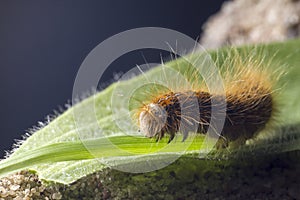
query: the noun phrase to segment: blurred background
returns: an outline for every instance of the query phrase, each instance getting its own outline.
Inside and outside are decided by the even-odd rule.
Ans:
[[[1,109],[0,116],[0,142],[0,158],[4,157],[4,151],[11,149],[14,139],[18,139],[39,121],[44,121],[47,114],[53,114],[53,110],[58,110],[59,106],[63,107],[71,99],[73,83],[77,72],[83,60],[93,48],[110,36],[129,29],[148,26],[163,27],[179,31],[197,40],[201,32],[203,23],[213,14],[219,10],[224,0],[204,1],[155,0],[149,1],[132,0],[128,1],[92,1],[75,0],[45,1],[32,0],[22,1],[13,1],[5,0],[0,2],[0,105]],[[160,62],[160,53],[146,50],[142,52],[135,52],[123,56],[111,65],[102,78],[100,84],[102,88],[111,83],[115,74],[119,72],[126,71],[137,64],[148,62]]]

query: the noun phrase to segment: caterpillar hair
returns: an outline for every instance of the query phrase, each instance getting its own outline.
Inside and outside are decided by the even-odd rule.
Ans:
[[[222,104],[221,99],[225,99],[226,104],[225,119],[223,129],[219,135],[221,136],[217,147],[222,148],[226,147],[230,144],[244,144],[246,140],[254,137],[263,129],[276,122],[278,100],[277,83],[283,73],[282,68],[275,68],[271,66],[279,64],[265,58],[265,52],[256,48],[247,52],[242,52],[233,48],[225,52],[216,54],[215,64],[218,66],[223,81],[224,89],[224,94],[210,91],[199,73],[189,70],[188,66],[178,66],[186,77],[192,82],[191,87],[188,89],[179,84],[171,89],[158,86],[154,86],[144,92],[144,100],[134,100],[139,103],[134,112],[134,118],[140,130],[145,136],[159,140],[165,135],[169,135],[169,142],[172,141],[177,133],[181,133],[184,140],[193,132],[206,134],[212,118],[211,111],[213,107],[212,101]],[[191,114],[188,116],[184,113],[198,113],[197,116]],[[196,99],[197,111],[195,108],[193,99]],[[166,79],[172,79],[170,76]],[[194,130],[195,124],[197,128]]]

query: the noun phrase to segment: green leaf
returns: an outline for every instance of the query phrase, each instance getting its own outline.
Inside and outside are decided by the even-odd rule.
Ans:
[[[72,107],[47,124],[40,124],[41,128],[37,130],[20,145],[14,151],[10,156],[0,162],[0,176],[4,176],[10,173],[24,169],[28,169],[37,172],[41,179],[68,184],[77,180],[82,177],[107,167],[100,160],[109,160],[109,163],[116,166],[123,165],[134,162],[144,162],[148,160],[163,159],[179,153],[184,152],[184,157],[189,156],[195,157],[195,159],[202,159],[206,156],[199,156],[199,150],[206,152],[207,148],[203,143],[204,136],[196,136],[195,140],[191,137],[185,142],[181,142],[180,136],[175,141],[168,145],[166,138],[157,143],[152,139],[141,137],[125,136],[114,123],[110,106],[113,91],[117,84],[112,84],[110,87],[86,99]],[[222,158],[228,156],[237,156],[243,154],[264,154],[298,150],[300,149],[300,131],[299,127],[300,121],[300,104],[299,100],[300,94],[299,88],[300,82],[300,51],[299,53],[300,40],[294,40],[283,43],[277,43],[264,46],[261,46],[267,54],[266,56],[273,57],[272,59],[286,65],[288,73],[279,84],[284,85],[281,92],[282,101],[280,106],[281,116],[283,126],[272,133],[265,133],[270,136],[263,138],[259,141],[255,141],[251,144],[229,153],[223,152],[212,152],[210,156]],[[136,77],[119,84],[129,89],[139,82],[141,77]],[[184,65],[184,61],[179,59],[168,64],[175,68],[179,65]],[[74,112],[78,113],[81,120],[80,124],[75,124]],[[242,51],[251,51],[250,47],[243,47]],[[211,52],[213,59],[220,52]],[[155,76],[155,69],[146,73]],[[95,122],[92,115],[95,114],[97,121]],[[123,109],[120,103],[118,110]],[[276,70],[277,65],[274,65],[274,70]]]

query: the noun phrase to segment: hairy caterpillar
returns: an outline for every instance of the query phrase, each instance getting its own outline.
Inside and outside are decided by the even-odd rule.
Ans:
[[[152,89],[144,92],[149,101],[142,101],[134,114],[134,118],[138,125],[141,132],[147,137],[155,137],[159,141],[165,134],[169,135],[169,142],[172,141],[177,133],[183,134],[183,141],[188,137],[189,133],[194,132],[205,134],[211,121],[211,109],[216,105],[212,105],[212,100],[218,103],[221,98],[225,99],[226,103],[225,119],[223,128],[220,134],[221,138],[216,147],[227,147],[229,143],[241,145],[245,143],[247,139],[253,138],[258,132],[274,121],[277,112],[277,94],[275,86],[282,75],[282,70],[271,70],[271,65],[277,64],[271,61],[265,59],[262,52],[255,49],[247,53],[239,52],[237,50],[231,49],[230,51],[218,56],[216,63],[223,63],[220,67],[220,72],[223,79],[225,92],[224,94],[212,93],[207,88],[203,80],[199,81],[200,78],[198,73],[186,73],[189,79],[194,81],[190,90],[179,86],[172,89]],[[181,112],[188,113],[199,113],[186,115]],[[197,106],[193,105],[196,101]],[[189,71],[187,67],[186,71]]]

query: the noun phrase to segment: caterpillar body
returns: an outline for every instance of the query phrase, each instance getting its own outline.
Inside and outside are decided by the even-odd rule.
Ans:
[[[224,81],[225,90],[225,94],[211,93],[206,88],[204,83],[198,84],[194,84],[192,90],[185,90],[181,88],[167,92],[158,92],[152,96],[150,101],[141,105],[136,115],[136,120],[140,130],[144,135],[151,138],[155,136],[158,141],[168,133],[170,143],[178,132],[183,134],[183,140],[185,140],[191,132],[202,133],[206,133],[211,121],[211,111],[214,106],[218,105],[218,102],[222,103],[221,98],[225,99],[226,107],[224,125],[220,134],[221,142],[217,143],[217,148],[222,148],[226,147],[232,142],[236,142],[240,145],[245,143],[247,139],[253,138],[261,130],[274,121],[277,111],[277,94],[274,87],[283,73],[282,70],[277,71],[271,70],[270,66],[274,64],[273,62],[267,62],[264,58],[251,55],[242,56],[240,52],[235,51],[231,54],[226,54],[226,58],[221,67],[221,74]],[[212,104],[212,100],[217,103],[216,105]],[[197,106],[192,106],[196,102]],[[187,117],[186,113],[189,113]]]

